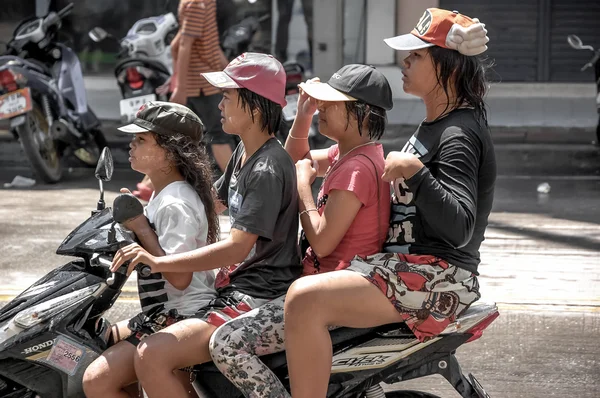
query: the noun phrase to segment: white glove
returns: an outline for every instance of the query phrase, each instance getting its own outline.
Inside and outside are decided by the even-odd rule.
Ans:
[[[446,46],[459,52],[464,55],[471,56],[480,54],[486,51],[488,47],[486,44],[490,41],[485,28],[485,24],[479,22],[477,18],[472,19],[475,23],[466,28],[458,24],[454,24],[447,35],[446,42]]]

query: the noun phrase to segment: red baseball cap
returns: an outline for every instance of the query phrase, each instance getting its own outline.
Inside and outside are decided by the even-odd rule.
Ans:
[[[384,40],[387,45],[397,50],[415,50],[435,46],[455,50],[465,55],[471,56],[480,54],[487,50],[487,44],[489,40],[485,26],[476,18],[472,19],[456,11],[452,11],[436,8],[429,8],[425,12],[411,33],[389,38]]]
[[[284,107],[288,104],[285,99],[286,73],[281,63],[271,55],[258,53],[247,52],[242,54],[230,62],[222,72],[216,72],[202,73],[202,76],[212,85],[219,88],[245,88]]]

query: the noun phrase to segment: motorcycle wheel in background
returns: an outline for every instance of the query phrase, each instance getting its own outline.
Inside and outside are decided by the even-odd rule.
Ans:
[[[25,115],[26,121],[16,128],[23,151],[34,171],[37,176],[47,183],[55,183],[59,181],[62,175],[62,167],[59,150],[56,143],[51,136],[50,126],[48,124],[41,108],[37,103],[34,103],[32,111]]]

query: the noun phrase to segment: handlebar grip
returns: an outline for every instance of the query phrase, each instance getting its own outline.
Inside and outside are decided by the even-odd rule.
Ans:
[[[136,265],[135,269],[140,276],[145,277],[149,277],[151,274],[151,267],[147,265],[143,264],[140,264]]]

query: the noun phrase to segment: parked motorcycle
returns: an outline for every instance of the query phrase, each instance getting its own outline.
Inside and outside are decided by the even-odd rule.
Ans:
[[[85,369],[107,348],[111,325],[102,316],[116,301],[127,279],[125,264],[114,274],[110,272],[112,258],[118,249],[136,241],[134,235],[118,223],[129,219],[143,211],[141,203],[130,195],[120,195],[115,199],[112,210],[105,207],[103,181],[110,181],[113,171],[113,164],[109,149],[104,148],[96,169],[96,176],[100,182],[100,199],[91,216],[68,235],[58,248],[57,254],[71,256],[76,258],[50,272],[0,309],[0,397],[26,398],[41,397],[47,398],[83,397],[82,380]],[[148,266],[136,267],[140,274],[148,275],[150,270]]]
[[[72,155],[87,166],[94,167],[97,163],[102,148],[106,146],[106,141],[100,129],[100,122],[88,105],[80,63],[75,52],[65,44],[57,42],[56,37],[61,28],[62,21],[71,11],[73,7],[72,2],[57,13],[48,11],[49,1],[45,5],[45,11],[37,12],[36,17],[23,20],[16,28],[4,54],[0,56],[0,119],[10,119],[10,130],[19,141],[30,164],[36,175],[47,183],[54,183],[60,180],[62,173],[62,158]]]
[[[585,71],[588,67],[594,67],[597,91],[596,103],[598,112],[600,114],[600,62],[598,62],[600,58],[600,49],[595,50],[592,46],[588,45],[584,45],[580,38],[575,35],[569,35],[567,38],[568,44],[573,48],[577,50],[588,50],[593,52],[593,56],[581,69],[581,71]],[[597,145],[600,145],[600,115],[596,130],[596,141]]]
[[[120,51],[117,56],[118,61],[114,71],[123,99],[120,102],[121,121],[125,123],[130,122],[134,117],[140,106],[149,101],[155,100],[168,101],[168,94],[157,94],[156,89],[167,82],[173,72],[173,64],[170,45],[178,30],[178,25],[175,15],[170,12],[159,16],[140,19],[130,29],[125,37],[119,40],[100,27],[93,28],[89,33],[89,37],[96,42],[100,42],[108,38],[118,43],[120,47]]]

